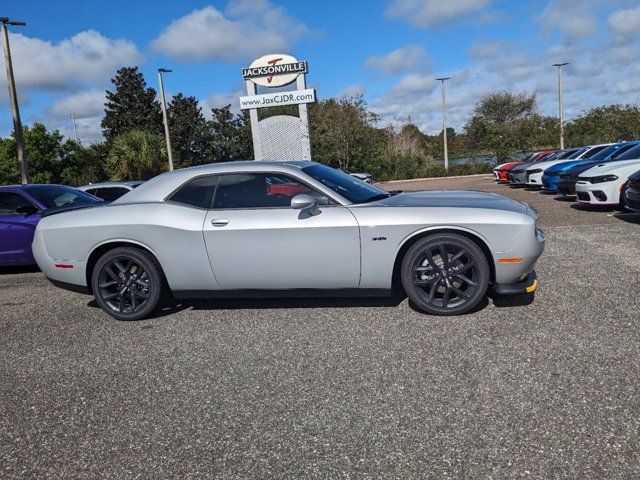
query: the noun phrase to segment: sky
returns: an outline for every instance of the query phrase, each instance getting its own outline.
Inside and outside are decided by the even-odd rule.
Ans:
[[[538,92],[540,112],[557,116],[557,73],[552,63],[571,62],[564,72],[565,118],[570,118],[591,107],[612,103],[637,104],[640,94],[640,0],[534,0],[528,1],[470,0],[224,0],[220,1],[114,0],[24,0],[3,2],[0,15],[27,22],[25,27],[8,27],[23,124],[40,121],[72,138],[71,111],[75,115],[81,140],[86,143],[100,141],[105,90],[111,87],[110,80],[121,66],[138,65],[149,85],[157,89],[157,67],[173,69],[165,78],[166,95],[180,93],[195,96],[208,116],[210,108],[230,104],[237,111],[239,95],[245,94],[241,72],[256,57],[269,53],[288,53],[309,63],[308,85],[316,89],[318,99],[362,93],[372,111],[380,116],[380,125],[401,125],[410,120],[424,132],[434,134],[441,130],[441,92],[436,77],[452,77],[447,86],[447,125],[461,129],[480,97],[495,91]],[[0,62],[0,136],[7,136],[13,131],[3,57]]]

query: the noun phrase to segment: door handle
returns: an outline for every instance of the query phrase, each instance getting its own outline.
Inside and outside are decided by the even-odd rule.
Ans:
[[[211,222],[212,226],[217,227],[221,227],[226,226],[229,222],[229,220],[225,218],[215,218],[211,220]]]

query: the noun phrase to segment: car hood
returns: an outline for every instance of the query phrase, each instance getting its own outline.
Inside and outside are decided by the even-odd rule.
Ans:
[[[552,166],[546,169],[544,173],[550,174],[561,173],[565,172],[575,166],[580,164],[585,161],[573,160],[575,161],[569,161],[560,163]]]
[[[584,176],[588,177],[607,174],[614,174],[621,170],[637,168],[640,168],[640,159],[633,159],[631,160],[626,160],[595,165],[590,168],[586,171]]]
[[[488,209],[508,211],[519,213],[526,213],[528,206],[525,204],[501,195],[491,193],[472,191],[440,190],[442,191],[429,191],[403,192],[381,200],[372,203],[372,205],[394,207],[434,207],[457,208],[469,208]]]

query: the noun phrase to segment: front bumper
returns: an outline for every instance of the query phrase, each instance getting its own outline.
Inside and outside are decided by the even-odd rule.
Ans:
[[[519,173],[510,173],[508,177],[511,183],[515,185],[525,185],[527,180],[525,172],[521,172]]]
[[[528,186],[534,186],[541,187],[542,185],[542,180],[543,172],[529,173],[527,171],[526,176],[526,182]]]
[[[625,205],[627,209],[637,212],[640,212],[640,188],[630,187],[626,192]]]
[[[614,182],[607,182],[592,184],[588,181],[578,180],[576,186],[577,201],[584,204],[608,206],[614,205],[618,205],[620,201],[620,185],[618,181]]]
[[[576,187],[577,177],[569,178],[563,178],[561,177],[557,184],[557,188],[559,193],[565,195],[576,195]]]
[[[538,284],[538,279],[535,270],[533,270],[522,280],[517,282],[505,284],[495,284],[493,290],[496,295],[516,295],[532,293],[536,291]]]
[[[559,185],[560,175],[543,175],[542,180],[542,189],[546,191],[553,192],[559,192]]]

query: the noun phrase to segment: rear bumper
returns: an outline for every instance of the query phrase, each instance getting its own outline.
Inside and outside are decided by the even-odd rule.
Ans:
[[[517,295],[521,294],[532,293],[536,291],[538,284],[537,273],[533,269],[524,279],[518,282],[505,284],[495,284],[493,290],[496,295]]]

